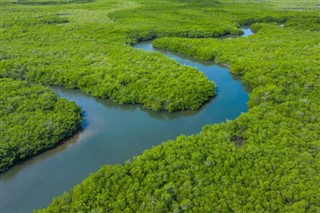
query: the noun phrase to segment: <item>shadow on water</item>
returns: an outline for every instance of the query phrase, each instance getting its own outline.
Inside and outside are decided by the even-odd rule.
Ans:
[[[28,165],[31,165],[43,160],[47,159],[56,154],[64,151],[70,147],[73,144],[77,143],[80,135],[84,130],[82,129],[72,136],[60,142],[59,145],[49,149],[39,154],[19,163],[10,169],[10,175],[3,175],[3,179],[2,177],[1,180],[5,181],[15,176]]]
[[[89,123],[88,118],[87,120],[87,116],[88,116],[86,111],[82,110],[81,114],[82,116],[82,120],[81,125],[82,129],[86,129],[88,127]]]
[[[79,183],[91,173],[99,169],[102,165],[122,163],[136,155],[140,154],[145,150],[160,144],[165,141],[173,139],[182,134],[188,135],[198,133],[204,125],[223,122],[234,119],[247,110],[248,95],[240,81],[230,74],[228,68],[216,65],[212,62],[204,62],[170,52],[161,52],[182,65],[194,67],[205,74],[208,78],[216,83],[217,96],[204,105],[199,111],[187,111],[171,113],[163,112],[158,113],[144,109],[138,105],[122,105],[116,104],[109,100],[104,100],[87,95],[78,90],[72,90],[59,87],[53,87],[54,91],[60,96],[76,103],[82,109],[84,118],[82,124],[84,131],[80,132],[61,145],[23,162],[0,175],[0,182],[1,212],[11,213],[30,212],[34,209],[43,208],[49,204],[53,197],[59,195]],[[150,43],[141,43],[135,46],[146,50],[150,48],[155,51]]]
[[[165,111],[159,112],[155,112],[151,110],[144,108],[139,104],[118,104],[114,102],[109,99],[103,99],[91,96],[82,92],[82,91],[78,89],[72,90],[66,89],[62,87],[57,86],[53,86],[51,87],[58,95],[63,96],[67,93],[68,93],[72,96],[80,96],[88,98],[92,98],[96,103],[96,104],[100,104],[109,109],[115,109],[117,110],[133,112],[137,110],[142,111],[148,114],[150,117],[161,120],[163,119],[167,120],[178,119],[182,117],[188,116],[192,116],[198,113],[204,109],[208,104],[210,102],[215,98],[212,98],[206,103],[197,111],[189,110],[173,112],[170,113]],[[86,128],[88,124],[88,120],[86,119],[87,113],[82,107],[83,122],[82,120],[82,128]],[[65,96],[65,98],[71,100],[69,96]]]

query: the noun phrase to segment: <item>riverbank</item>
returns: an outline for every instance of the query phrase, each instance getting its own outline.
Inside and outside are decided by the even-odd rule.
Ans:
[[[234,119],[247,110],[248,93],[244,89],[239,79],[235,79],[225,67],[221,67],[213,63],[206,63],[193,59],[183,58],[167,51],[167,57],[172,58],[182,65],[192,66],[202,72],[210,79],[217,83],[217,96],[198,111],[186,111],[170,113],[166,112],[159,113],[144,109],[137,105],[118,105],[109,100],[104,100],[87,95],[78,90],[72,90],[59,87],[53,87],[56,94],[77,104],[83,111],[83,125],[84,130],[71,139],[72,143],[66,143],[66,146],[55,148],[18,165],[0,176],[2,187],[3,211],[8,212],[29,212],[35,208],[43,208],[50,202],[53,196],[57,196],[77,184],[91,173],[97,170],[102,166],[106,164],[112,165],[121,164],[134,156],[140,155],[144,150],[149,149],[166,141],[171,140],[182,134],[189,135],[198,133],[206,124],[218,123]],[[151,45],[151,43],[142,43],[141,49]],[[234,105],[238,106],[235,110]],[[15,204],[19,201],[20,205]]]

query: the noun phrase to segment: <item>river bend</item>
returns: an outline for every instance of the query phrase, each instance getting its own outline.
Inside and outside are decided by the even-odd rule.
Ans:
[[[198,111],[188,111],[171,113],[163,112],[158,113],[143,109],[138,105],[120,105],[113,103],[109,100],[104,100],[87,95],[78,90],[70,90],[59,87],[53,87],[54,91],[60,96],[69,100],[75,101],[77,105],[81,107],[84,113],[84,118],[82,124],[83,130],[58,147],[54,148],[15,166],[0,176],[0,212],[13,213],[30,212],[34,209],[46,207],[51,201],[53,196],[57,196],[70,189],[81,181],[91,173],[99,169],[104,164],[118,164],[130,159],[148,149],[170,139],[174,139],[181,134],[189,135],[198,133],[204,125],[223,122],[229,119],[234,119],[242,113],[247,111],[248,94],[238,79],[230,74],[228,68],[209,62],[197,60],[167,51],[156,50],[152,47],[151,42],[141,42],[133,47],[148,51],[156,51],[161,53],[183,65],[194,67],[216,83],[217,87],[217,96]]]

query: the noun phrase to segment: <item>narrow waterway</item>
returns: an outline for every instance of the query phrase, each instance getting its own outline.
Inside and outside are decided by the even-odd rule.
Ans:
[[[234,119],[247,110],[248,93],[237,78],[230,74],[228,68],[220,66],[210,62],[200,61],[170,52],[153,49],[151,42],[142,42],[133,47],[147,51],[158,51],[181,64],[194,67],[216,83],[217,87],[217,96],[198,111],[188,111],[172,113],[157,113],[143,109],[137,105],[117,105],[108,100],[98,99],[85,94],[78,90],[70,90],[58,87],[53,88],[58,95],[69,100],[75,101],[82,109],[84,113],[84,119],[82,124],[83,130],[58,147],[54,148],[15,166],[5,173],[0,175],[0,213],[24,213],[47,206],[54,196],[57,196],[70,189],[90,174],[106,164],[118,164],[130,159],[148,149],[170,139],[174,139],[181,134],[189,135],[198,133],[204,125],[223,122],[227,119]]]
[[[245,27],[240,28],[242,29],[243,33],[242,37],[247,37],[253,34],[253,33],[250,27],[247,26]]]

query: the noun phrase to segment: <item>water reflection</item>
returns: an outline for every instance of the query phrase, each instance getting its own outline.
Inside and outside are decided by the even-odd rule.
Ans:
[[[205,74],[209,79],[215,81],[217,85],[217,96],[198,111],[188,111],[172,113],[163,112],[159,113],[144,109],[137,105],[122,105],[116,104],[111,101],[92,97],[77,90],[71,90],[58,87],[53,88],[58,95],[74,102],[83,109],[84,119],[82,125],[84,130],[73,137],[62,145],[23,162],[0,175],[1,195],[1,212],[11,213],[30,212],[34,209],[42,208],[48,205],[53,196],[57,196],[76,185],[91,173],[99,169],[102,165],[122,163],[145,150],[183,134],[189,135],[198,133],[204,125],[209,124],[223,122],[227,119],[234,119],[247,110],[248,94],[240,82],[231,75],[226,67],[218,66],[211,62],[204,62],[169,52],[161,52],[181,64],[194,67]],[[146,50],[150,48],[154,51],[150,42],[139,44],[135,47]]]
[[[85,130],[82,129],[71,137],[68,138],[62,141],[61,141],[59,145],[45,151],[33,157],[32,157],[25,161],[18,163],[13,167],[12,167],[8,173],[10,175],[3,175],[1,176],[1,180],[6,181],[15,176],[28,165],[36,164],[37,162],[42,161],[58,153],[62,152],[72,145],[78,142],[80,134]]]

